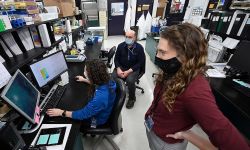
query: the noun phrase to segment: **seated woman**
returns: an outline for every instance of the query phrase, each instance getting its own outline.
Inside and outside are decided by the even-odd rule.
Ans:
[[[87,105],[82,108],[82,109],[74,111],[70,111],[58,109],[59,108],[48,109],[46,113],[51,117],[56,116],[62,116],[71,118],[79,120],[85,120],[83,121],[90,125],[90,124],[99,125],[105,124],[108,119],[113,107],[116,95],[116,83],[110,79],[110,76],[108,72],[105,63],[100,60],[93,60],[86,62],[86,66],[84,72],[84,76],[86,77],[80,76],[76,76],[76,80],[79,82],[84,82],[90,84],[91,87],[89,92],[92,96]]]

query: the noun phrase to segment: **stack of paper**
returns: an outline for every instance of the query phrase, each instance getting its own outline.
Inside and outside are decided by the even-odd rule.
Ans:
[[[218,78],[225,78],[226,77],[225,74],[222,73],[216,69],[208,69],[206,72],[209,77]]]
[[[0,82],[0,88],[1,88],[7,84],[11,77],[11,76],[7,70],[1,62],[0,65],[0,77],[1,75]]]

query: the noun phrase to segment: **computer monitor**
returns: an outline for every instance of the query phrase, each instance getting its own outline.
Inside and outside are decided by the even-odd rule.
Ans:
[[[11,78],[9,82],[5,87],[1,94],[1,97],[18,112],[27,119],[35,125],[36,107],[38,104],[40,97],[40,93],[35,87],[21,72],[22,71],[17,70],[13,77]]]
[[[229,61],[227,65],[228,65],[234,69],[235,69],[241,72],[242,73],[248,73],[249,76],[250,74],[250,60],[249,62],[250,50],[249,52],[250,42],[248,41],[241,41],[234,54]]]
[[[30,65],[30,68],[33,75],[34,76],[37,83],[40,88],[44,86],[55,79],[63,73],[67,71],[68,68],[66,62],[63,52],[64,51],[59,51],[55,53],[43,58],[40,60]]]

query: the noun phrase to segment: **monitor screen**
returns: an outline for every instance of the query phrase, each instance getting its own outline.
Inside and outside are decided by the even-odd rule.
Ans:
[[[229,66],[242,72],[248,72],[246,73],[250,74],[250,60],[249,62],[250,50],[249,52],[250,42],[248,41],[241,41],[234,54],[229,61],[227,65],[229,65]]]
[[[56,78],[63,73],[68,69],[64,55],[62,51],[59,51],[46,57],[30,65],[31,70],[39,87],[42,87],[48,83]]]
[[[31,122],[34,123],[35,123],[35,110],[40,98],[40,93],[26,77],[18,70],[11,79],[4,89],[1,94],[1,97],[8,103],[17,111]]]

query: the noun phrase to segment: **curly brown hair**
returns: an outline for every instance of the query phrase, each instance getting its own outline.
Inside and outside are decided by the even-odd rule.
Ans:
[[[86,62],[86,68],[87,74],[91,83],[95,85],[100,85],[108,83],[109,79],[110,81],[110,76],[108,72],[107,68],[105,64],[102,60],[94,59],[95,60],[90,60]]]
[[[164,73],[161,73],[156,80],[156,83],[163,84],[164,91],[163,92],[163,101],[165,106],[170,112],[173,110],[173,106],[175,102],[176,97],[181,94],[192,80],[199,74],[204,74],[206,70],[207,50],[207,41],[204,36],[203,32],[197,27],[193,25],[188,23],[183,23],[185,24],[174,25],[167,28],[161,32],[161,38],[166,39],[169,43],[171,47],[175,49],[177,53],[177,57],[181,60],[182,64],[181,68],[180,68],[176,74],[167,80],[166,81],[164,77]]]
[[[93,60],[86,61],[86,69],[87,75],[90,81],[90,87],[88,92],[88,96],[91,97],[93,96],[96,86],[103,85],[108,83],[110,79],[110,74],[109,76],[108,70],[105,64],[102,60],[95,59]]]

